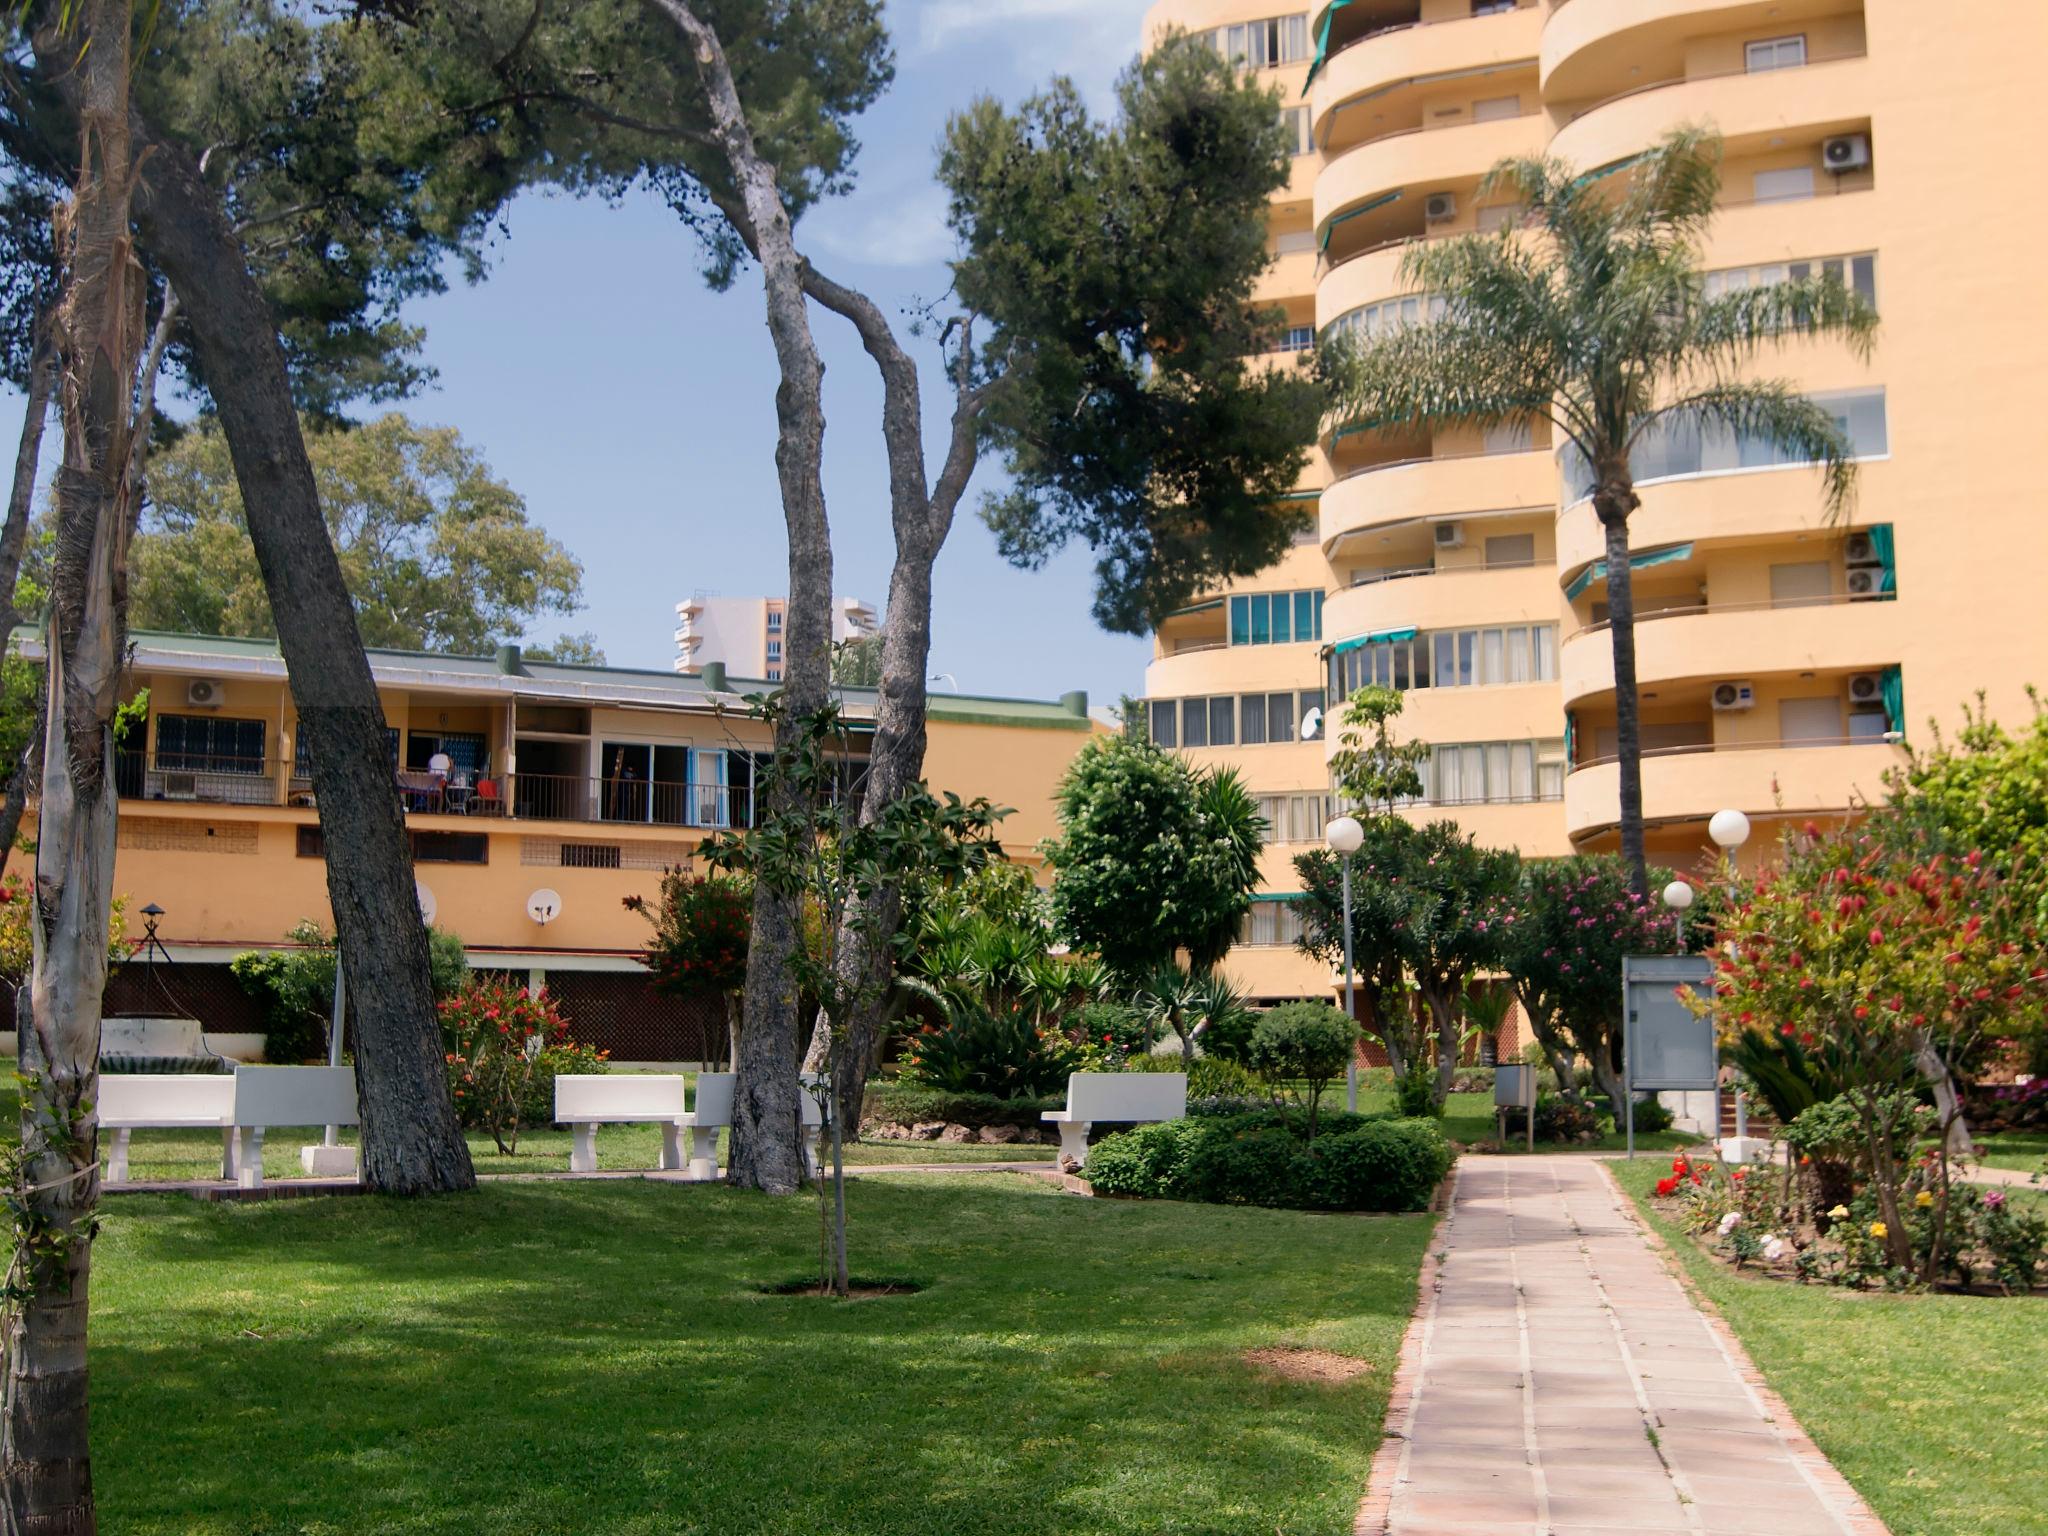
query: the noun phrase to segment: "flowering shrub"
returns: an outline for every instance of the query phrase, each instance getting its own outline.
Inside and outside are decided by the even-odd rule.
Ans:
[[[1798,1279],[1853,1288],[1913,1289],[1921,1285],[1929,1254],[1941,1257],[1938,1276],[1965,1287],[1982,1280],[2019,1294],[2029,1291],[2048,1271],[2048,1218],[2012,1199],[2006,1190],[1956,1184],[1945,1204],[1930,1185],[1931,1165],[1926,1159],[1916,1161],[1898,1219],[1885,1217],[1873,1188],[1823,1210],[1784,1202],[1778,1177],[1768,1165],[1724,1167],[1679,1155],[1654,1188],[1658,1197],[1679,1202],[1678,1218],[1686,1230],[1732,1258],[1736,1265],[1787,1262]],[[1898,1244],[1907,1250],[1904,1262],[1894,1256]]]
[[[28,883],[11,871],[0,879],[0,979],[16,987],[27,983],[32,963],[31,894]],[[109,970],[130,957],[132,947],[125,934],[127,896],[117,896],[112,900],[108,934]]]
[[[522,1126],[551,1120],[554,1078],[558,1075],[604,1071],[606,1053],[573,1043],[558,1008],[546,993],[538,998],[499,979],[475,975],[460,992],[439,1004],[451,1091],[459,1120],[465,1127],[489,1130],[500,1153],[515,1154]]]
[[[1890,846],[1870,827],[1858,826],[1823,835],[1814,827],[1788,845],[1783,871],[1761,875],[1723,925],[1735,942],[1718,967],[1715,1002],[1724,1028],[1773,1031],[1806,1047],[1835,1052],[1846,1064],[1845,1096],[1857,1111],[1864,1142],[1863,1170],[1871,1182],[1890,1265],[1903,1268],[1916,1260],[1902,1202],[1918,1126],[1897,1112],[1899,1097],[1926,1083],[1945,1094],[1949,1069],[1988,1039],[2038,1030],[2048,992],[2048,961],[2030,912],[2015,908],[2004,875],[1975,851],[1958,858]],[[1921,1280],[1931,1284],[1943,1271],[1950,1189],[1945,1151],[1938,1142],[1932,1236],[1920,1263]]]
[[[691,876],[678,867],[663,872],[658,899],[651,903],[639,894],[623,898],[625,908],[646,917],[655,930],[642,953],[658,991],[678,997],[718,996],[725,1004],[731,1045],[736,1050],[739,1015],[738,1000],[744,989],[752,923],[752,890],[747,880],[729,875]]]

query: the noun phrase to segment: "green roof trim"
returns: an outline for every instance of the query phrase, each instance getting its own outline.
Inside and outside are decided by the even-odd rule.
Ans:
[[[1694,544],[1687,543],[1630,555],[1629,566],[1633,570],[1686,560],[1693,554]],[[1567,600],[1575,600],[1594,582],[1606,578],[1606,564],[1605,560],[1596,560],[1589,565],[1566,587],[1565,594]]]
[[[536,683],[574,683],[589,691],[581,701],[607,708],[601,689],[607,680],[615,680],[621,688],[618,708],[710,707],[718,697],[771,690],[777,685],[760,679],[729,678],[725,695],[714,695],[699,677],[658,669],[587,665],[523,659],[517,678]],[[1077,714],[1067,701],[936,693],[928,694],[929,717],[955,723],[1082,731],[1095,728],[1084,707]],[[225,637],[131,630],[132,666],[138,670],[175,669],[180,658],[283,664],[278,641],[265,637]],[[467,681],[511,681],[496,658],[367,648],[374,675],[380,662],[395,667],[418,666],[446,676],[445,686],[459,688]],[[872,710],[878,693],[870,687],[835,690],[850,704]],[[40,628],[21,624],[12,633],[16,644],[41,645]],[[873,720],[848,721],[851,730],[873,731]],[[430,688],[443,685],[430,682],[413,686]]]
[[[1265,892],[1255,893],[1250,899],[1254,901],[1277,901],[1288,902],[1304,900],[1308,898],[1309,893],[1302,891],[1293,892]]]

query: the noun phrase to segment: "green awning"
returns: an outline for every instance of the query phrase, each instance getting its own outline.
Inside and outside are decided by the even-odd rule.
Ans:
[[[1274,901],[1289,902],[1307,899],[1308,893],[1301,891],[1293,892],[1264,892],[1256,894],[1249,899],[1256,901]]]
[[[1309,501],[1318,500],[1323,493],[1319,490],[1289,492],[1278,499],[1285,501]]]
[[[1631,570],[1681,561],[1690,557],[1694,547],[1691,543],[1631,555],[1629,561]],[[1605,579],[1606,565],[1604,560],[1593,561],[1565,590],[1567,600],[1577,599],[1593,582]]]
[[[1573,183],[1573,187],[1582,187],[1633,167],[1647,157],[1648,152],[1639,152],[1586,172],[1577,177]]]
[[[1182,607],[1171,612],[1165,617],[1170,618],[1185,616],[1222,608],[1226,600],[1220,597]]]
[[[1375,644],[1389,644],[1412,640],[1418,635],[1418,629],[1413,626],[1375,632],[1337,642],[1332,648],[1333,654],[1341,654]]]
[[[1320,29],[1315,55],[1304,83],[1304,98],[1317,75],[1327,60],[1329,40],[1335,13],[1351,4],[1353,0],[1331,0]]]
[[[1367,202],[1356,208],[1332,218],[1325,226],[1318,246],[1319,252],[1326,251],[1334,230],[1338,225],[1399,200],[1403,195],[1402,190],[1395,190]]]

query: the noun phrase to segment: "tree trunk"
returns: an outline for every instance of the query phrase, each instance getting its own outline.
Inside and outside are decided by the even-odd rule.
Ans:
[[[1436,1070],[1433,1091],[1433,1102],[1440,1109],[1445,1104],[1453,1082],[1457,1065],[1459,1034],[1457,1002],[1461,992],[1457,989],[1445,990],[1425,989],[1423,996],[1434,1029]]]
[[[35,345],[30,359],[24,420],[4,524],[0,524],[0,647],[22,618],[15,604],[21,558],[25,546],[56,364],[48,314],[37,318]],[[40,720],[8,783],[4,804],[0,804],[0,876],[4,874],[16,841],[28,798],[33,795],[40,768]]]
[[[789,587],[785,632],[785,666],[776,744],[779,751],[792,746],[802,732],[802,719],[825,705],[830,688],[832,555],[822,483],[822,365],[812,336],[803,291],[803,273],[773,169],[759,156],[720,40],[686,0],[648,0],[652,7],[668,17],[689,44],[720,148],[733,176],[746,225],[762,267],[768,326],[779,366],[777,467],[788,539]],[[800,938],[798,898],[757,880],[729,1161],[731,1183],[775,1193],[793,1193],[803,1179],[797,1073],[798,986],[792,958]],[[771,774],[765,810],[771,822],[795,808],[791,788],[780,774]]]
[[[1576,1050],[1554,1019],[1532,1004],[1529,997],[1518,995],[1517,1000],[1534,1036],[1557,1078],[1560,1096],[1575,1105],[1584,1106],[1584,1097],[1577,1085],[1573,1062]]]
[[[1648,897],[1648,877],[1644,841],[1639,702],[1636,662],[1632,575],[1629,559],[1628,518],[1639,503],[1624,467],[1609,466],[1600,474],[1594,504],[1605,535],[1605,559],[1616,707],[1616,752],[1618,761],[1620,846],[1633,892]]]
[[[951,444],[935,490],[926,488],[919,371],[897,341],[880,309],[867,297],[824,276],[805,263],[805,293],[853,323],[885,387],[882,430],[889,466],[895,552],[883,631],[881,675],[862,820],[870,825],[893,801],[922,780],[926,748],[933,570],[978,457],[978,420],[984,399],[970,385],[972,322],[962,325]],[[902,916],[901,890],[892,881],[847,912],[836,942],[842,994],[855,999],[847,1020],[849,1035],[836,1072],[841,1102],[860,1105],[890,1020],[893,944]],[[819,1071],[829,1055],[829,1028],[821,1012],[814,1025],[805,1067]]]
[[[1965,1159],[1974,1155],[1973,1141],[1963,1111],[1962,1102],[1949,1067],[1924,1031],[1915,1037],[1915,1062],[1930,1086],[1942,1127],[1942,1141],[1946,1156]]]
[[[224,428],[310,758],[341,962],[348,973],[355,1031],[363,1181],[380,1193],[421,1194],[473,1188],[472,1162],[453,1109],[406,829],[385,746],[386,722],[314,482],[270,312],[218,200],[181,147],[151,134],[138,211],[144,242],[182,299],[200,368]]]
[[[67,286],[58,313],[65,457],[54,482],[58,530],[45,675],[45,765],[31,918],[32,970],[18,1001],[22,1163],[10,1282],[25,1291],[4,1313],[4,1411],[0,1411],[0,1465],[12,1530],[27,1536],[90,1536],[96,1527],[89,1448],[87,1335],[91,1244],[97,1193],[97,1064],[115,855],[117,802],[112,765],[112,728],[125,649],[126,558],[130,508],[137,493],[130,475],[131,403],[143,340],[144,277],[129,236],[133,168],[128,116],[130,13],[128,0],[85,0],[69,37],[80,130],[80,173],[58,243],[68,254]]]

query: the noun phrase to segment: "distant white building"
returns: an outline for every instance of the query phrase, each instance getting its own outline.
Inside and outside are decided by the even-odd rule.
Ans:
[[[721,663],[732,678],[780,681],[783,674],[783,637],[787,603],[785,598],[716,596],[699,593],[676,605],[676,673],[697,676],[708,663]],[[832,603],[833,641],[837,643],[873,635],[878,631],[879,617],[875,606],[861,599],[835,596]]]

